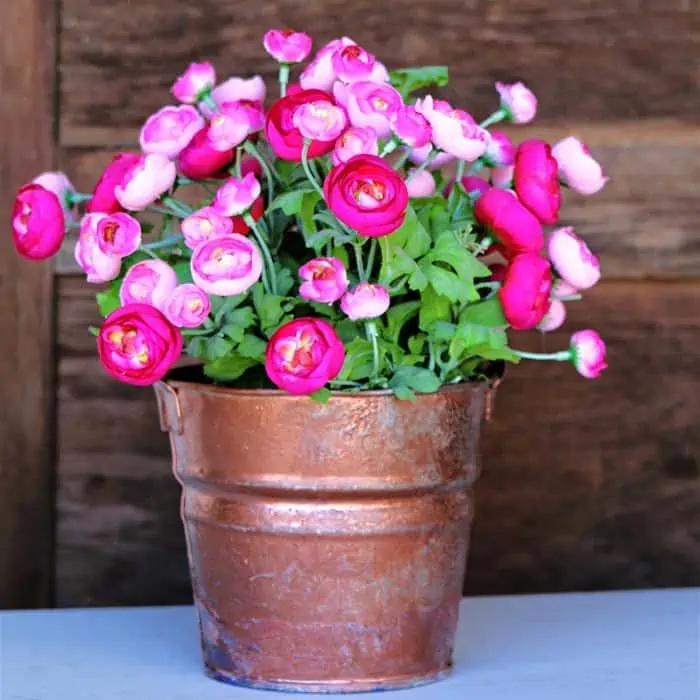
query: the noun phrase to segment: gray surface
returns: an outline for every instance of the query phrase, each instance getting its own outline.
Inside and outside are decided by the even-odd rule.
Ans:
[[[397,693],[404,700],[700,700],[700,589],[687,590],[477,598],[463,601],[455,674],[442,683]],[[201,671],[195,615],[190,607],[74,610],[0,613],[0,700],[256,700],[285,697],[279,694],[226,686],[207,679]]]

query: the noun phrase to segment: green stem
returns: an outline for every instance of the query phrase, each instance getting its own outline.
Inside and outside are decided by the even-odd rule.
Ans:
[[[209,335],[212,333],[212,329],[186,329],[182,328],[181,331],[182,335],[186,337],[192,337]]]
[[[413,170],[410,174],[406,181],[409,182],[418,174],[428,168],[433,161],[440,155],[441,151],[438,149],[434,149],[428,156],[424,162]]]
[[[272,201],[274,194],[274,184],[273,173],[269,165],[266,160],[252,142],[247,141],[244,145],[244,150],[255,158],[259,162],[267,180],[268,192],[268,201]]]
[[[491,125],[502,121],[508,117],[507,111],[501,108],[494,112],[482,122],[478,125],[482,128],[486,128]]]
[[[459,160],[457,165],[456,176],[456,183],[460,184],[464,176],[465,169],[466,163],[464,160]]]
[[[354,242],[352,243],[355,254],[358,272],[358,276],[361,282],[366,282],[367,280],[365,269],[363,264],[361,244]]]
[[[158,249],[172,247],[179,244],[184,241],[184,237],[181,233],[176,235],[169,236],[157,241],[143,244],[142,249],[146,252]]]
[[[153,259],[158,260],[160,260],[159,256],[148,249],[144,246],[140,246],[138,250],[139,250],[147,255]]]
[[[323,189],[315,178],[310,168],[308,158],[308,153],[311,143],[310,139],[305,139],[304,145],[302,151],[302,166],[307,178],[313,186],[316,191],[320,194],[321,198],[325,200]]]
[[[246,223],[250,228],[262,253],[267,271],[263,270],[263,285],[268,293],[275,295],[277,294],[277,283],[274,264],[268,246],[253,217],[249,214],[245,214],[244,219]]]
[[[570,361],[572,357],[570,350],[562,351],[551,353],[534,353],[517,350],[513,350],[517,355],[524,359],[539,360],[562,361]]]
[[[435,350],[433,342],[429,340],[428,342],[429,354],[429,365],[428,367],[430,371],[434,371],[436,363]]]
[[[330,386],[345,387],[360,387],[363,385],[359,382],[342,380],[332,380],[328,382]]]
[[[179,185],[184,185],[193,184],[195,181],[189,178],[182,176],[178,176],[176,180],[176,184]]]
[[[155,213],[163,215],[167,215],[174,216],[181,219],[186,218],[187,215],[182,213],[176,212],[168,208],[160,207],[152,205],[146,208],[146,211]]]
[[[573,295],[569,295],[558,297],[555,298],[558,300],[564,302],[581,300],[584,297],[580,294],[571,294]]]
[[[365,328],[366,326],[366,334],[372,345],[373,355],[373,364],[372,377],[375,378],[379,375],[379,357],[378,334],[376,323],[374,320],[366,321]]]
[[[384,158],[391,153],[400,145],[401,145],[399,141],[394,137],[384,146],[384,147],[378,157]]]
[[[182,217],[187,217],[194,211],[191,207],[170,196],[164,196],[161,201],[173,213]]]
[[[395,170],[400,170],[405,164],[409,157],[410,153],[408,149],[405,149],[403,153],[398,157],[393,166]]]
[[[85,194],[76,192],[66,191],[65,197],[68,208],[70,208],[75,205],[89,201],[92,199],[92,194]]]
[[[235,176],[240,179],[242,178],[242,164],[243,150],[240,146],[236,149],[235,166]]]
[[[474,175],[483,169],[486,165],[485,160],[479,159],[472,165],[467,174],[469,176]]]
[[[289,79],[290,69],[290,65],[286,63],[280,63],[279,72],[280,96],[285,98]]]
[[[366,265],[366,272],[369,277],[372,273],[375,261],[375,258],[378,245],[378,241],[377,238],[372,238]]]
[[[212,93],[208,92],[202,96],[200,102],[207,106],[211,110],[214,112],[219,112],[219,106],[211,95]]]

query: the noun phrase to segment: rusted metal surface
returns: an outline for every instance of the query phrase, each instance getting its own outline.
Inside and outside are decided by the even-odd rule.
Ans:
[[[327,405],[273,391],[241,391],[176,380],[175,375],[156,386],[163,428],[170,432],[175,475],[183,486],[182,507],[196,607],[199,615],[204,661],[209,675],[220,680],[261,688],[323,692],[347,692],[406,687],[437,680],[450,670],[473,511],[472,487],[479,473],[478,441],[489,385],[456,385],[410,403],[379,392],[356,396],[334,395]]]

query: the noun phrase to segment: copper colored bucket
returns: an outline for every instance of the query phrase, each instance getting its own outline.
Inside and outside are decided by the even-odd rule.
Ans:
[[[182,506],[196,610],[199,618],[204,662],[210,677],[255,688],[317,692],[350,692],[402,688],[438,680],[450,671],[473,509],[472,487],[477,477],[479,432],[490,388],[488,384],[455,385],[411,403],[382,392],[333,396],[326,405],[274,391],[242,391],[177,380],[175,374],[155,386],[163,428],[170,433],[175,475],[183,487]]]

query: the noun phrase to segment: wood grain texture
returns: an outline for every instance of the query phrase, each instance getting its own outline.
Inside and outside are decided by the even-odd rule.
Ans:
[[[533,137],[544,138],[553,142],[569,134],[576,134],[585,140],[606,168],[611,180],[600,194],[587,198],[567,191],[562,212],[562,223],[574,225],[601,258],[604,274],[610,278],[675,277],[696,276],[700,267],[700,199],[697,195],[697,184],[700,180],[700,128],[671,122],[651,121],[639,123],[601,124],[565,123],[559,125],[531,126],[508,129],[512,137],[518,141]],[[63,148],[60,155],[60,163],[82,191],[91,191],[101,171],[115,151],[107,149]],[[74,241],[69,241],[57,262],[57,270],[61,275],[79,272],[73,257]]]
[[[569,366],[528,362],[512,369],[498,395],[494,421],[486,428],[483,475],[477,487],[477,520],[467,580],[469,593],[578,590],[700,585],[700,414],[695,377],[700,376],[698,304],[700,285],[695,283],[606,282],[573,307],[567,331],[545,337],[523,334],[517,341],[522,348],[552,350],[565,346],[570,330],[597,326],[610,344],[609,370],[603,378],[587,383]],[[94,353],[94,341],[84,329],[98,319],[91,292],[84,282],[65,276],[59,280],[60,318],[58,601],[62,605],[176,603],[190,600],[184,541],[179,520],[179,489],[171,476],[167,439],[160,432],[152,391],[117,384],[102,374]]]
[[[317,46],[341,34],[348,34],[391,66],[448,64],[453,76],[445,95],[481,118],[496,108],[493,81],[522,79],[538,93],[542,119],[636,119],[642,117],[677,117],[695,121],[700,117],[700,101],[696,99],[700,78],[700,10],[695,0],[566,0],[399,0],[346,2],[342,0],[277,0],[263,4],[222,2],[218,0],[142,0],[63,0],[61,40],[61,140],[64,145],[115,145],[131,139],[131,130],[140,126],[148,114],[170,100],[168,92],[173,80],[191,60],[212,60],[222,75],[260,73],[273,80],[276,67],[261,48],[262,35],[268,27],[297,27],[313,34]]]
[[[7,219],[0,245],[0,315],[3,324],[0,339],[0,385],[2,389],[2,403],[0,407],[0,482],[4,499],[0,512],[0,608],[44,607],[51,602],[52,565],[53,465],[53,373],[52,369],[53,271],[50,263],[40,264],[21,261],[14,250],[8,224],[15,191],[20,185],[52,165],[53,157],[52,135],[55,28],[54,3],[47,0],[15,0],[3,4],[0,25],[0,198],[0,210]]]

